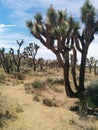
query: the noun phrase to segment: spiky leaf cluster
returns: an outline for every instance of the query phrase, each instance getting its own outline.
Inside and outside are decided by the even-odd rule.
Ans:
[[[82,8],[81,9],[81,19],[83,23],[86,23],[88,19],[90,23],[91,21],[91,25],[93,25],[95,20],[95,9],[93,5],[91,4],[89,0],[87,0],[84,4]]]
[[[55,10],[52,6],[52,4],[50,8],[48,8],[47,13],[47,22],[53,25],[54,27],[57,23],[57,14]]]
[[[38,11],[34,17],[37,23],[40,24],[42,23],[42,16]]]

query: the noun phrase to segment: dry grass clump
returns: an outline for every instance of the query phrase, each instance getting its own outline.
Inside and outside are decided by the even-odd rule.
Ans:
[[[4,74],[0,74],[0,82],[1,84],[5,83],[5,75]]]
[[[19,72],[13,72],[14,79],[15,78],[19,80],[24,80],[25,79],[25,75],[23,73]]]
[[[37,101],[38,102],[44,102],[42,103],[48,106],[56,106],[54,107],[62,106],[61,100],[60,102],[57,98],[56,100],[52,94],[62,93],[63,91],[62,87],[57,85],[57,84],[59,80],[57,79],[53,80],[55,79],[49,78],[44,79],[46,80],[40,80],[36,79],[31,83],[27,83],[24,85],[26,93],[29,94],[34,94],[33,96],[33,100]]]
[[[42,101],[41,100],[40,96],[36,94],[35,94],[33,99],[38,102]]]
[[[37,79],[33,81],[32,86],[34,89],[40,89],[41,90],[45,88],[46,83],[43,81],[41,80],[37,80]]]
[[[22,112],[23,112],[23,108],[21,104],[20,106],[20,104],[15,102],[15,101],[8,100],[7,97],[6,97],[1,94],[0,95],[0,128],[1,128],[6,125],[7,125],[7,122],[16,120],[17,118],[17,113]]]
[[[79,96],[78,94],[79,100],[80,101],[76,102],[76,105],[70,108],[70,110],[75,111],[77,112],[79,116],[83,118],[87,118],[89,114],[90,115],[97,117],[98,117],[98,81],[92,81],[94,82],[90,83],[86,90],[81,94]]]
[[[35,94],[33,93],[40,90],[44,90],[46,85],[45,86],[45,82],[40,80],[37,80],[37,79],[32,82],[34,83],[27,83],[24,85],[26,93],[30,94],[32,93]]]
[[[48,77],[46,80],[46,83],[50,85],[56,85],[54,84],[63,85],[64,83],[64,82],[63,78],[59,77],[52,78]]]
[[[58,107],[63,105],[60,101],[55,99],[56,98],[48,99],[50,98],[47,98],[43,99],[43,104],[47,106],[51,106],[52,107],[53,106]]]
[[[34,90],[31,84],[32,83],[27,83],[24,85],[26,93],[29,94],[34,93]]]

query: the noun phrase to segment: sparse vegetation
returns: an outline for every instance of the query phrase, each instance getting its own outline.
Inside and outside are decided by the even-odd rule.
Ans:
[[[7,122],[10,121],[8,120],[13,121],[17,119],[17,112],[21,112],[23,111],[18,111],[16,110],[20,110],[19,107],[20,106],[19,103],[17,107],[14,107],[17,105],[14,103],[17,103],[10,100],[10,101],[6,98],[8,97],[6,97],[1,94],[0,95],[0,128],[5,127],[3,126],[7,125]]]
[[[98,130],[94,127],[93,126],[89,127],[83,128],[83,130]]]
[[[32,83],[32,87],[36,89],[44,89],[45,85],[44,81],[38,80],[37,79]]]
[[[25,75],[23,73],[19,72],[20,73],[16,72],[13,72],[14,79],[15,78],[19,80],[24,80],[25,79]]]
[[[16,105],[15,109],[17,113],[23,112],[24,111],[22,105],[17,102]]]
[[[98,106],[98,81],[95,81],[91,82],[84,94],[87,106],[93,108],[97,108]]]
[[[5,81],[5,75],[4,74],[0,74],[0,83],[4,83]]]
[[[37,94],[33,96],[35,97],[33,99],[38,102],[42,101],[41,100],[40,98]]]

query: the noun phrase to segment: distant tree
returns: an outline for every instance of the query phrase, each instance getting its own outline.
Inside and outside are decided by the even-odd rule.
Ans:
[[[94,65],[94,74],[97,75],[98,74],[97,70],[97,66],[98,60],[95,60]]]
[[[94,57],[89,57],[91,58],[87,58],[86,61],[88,65],[89,71],[90,75],[91,74],[93,66],[95,61]]]
[[[41,71],[45,70],[43,69],[44,63],[44,59],[43,58],[39,58],[37,61],[37,63],[38,63],[40,67],[40,71]]]
[[[5,48],[1,48],[3,49],[0,49],[0,59],[1,65],[2,65],[5,72],[9,73],[13,71],[12,65],[12,61],[10,55],[6,53],[5,52]]]
[[[34,43],[30,43],[29,46],[28,45],[25,49],[24,47],[24,53],[27,54],[27,57],[31,57],[33,62],[33,70],[36,71],[36,65],[35,60],[36,62],[36,57],[39,47],[38,45]]]
[[[19,42],[17,39],[17,42],[18,46],[17,53],[16,55],[13,48],[10,48],[10,51],[9,51],[12,56],[14,62],[16,67],[17,67],[17,72],[20,72],[21,59],[24,57],[24,53],[21,53],[20,48],[21,50],[21,46],[22,46],[24,42],[23,39]]]
[[[60,11],[56,12],[54,8],[51,6],[47,11],[46,21],[43,21],[42,15],[39,13],[38,12],[35,16],[35,20],[33,23],[31,20],[26,23],[28,28],[30,29],[31,34],[41,42],[44,46],[52,51],[56,56],[59,63],[62,67],[64,71],[64,74],[65,88],[67,96],[72,97],[76,97],[78,92],[79,94],[85,90],[84,84],[85,72],[86,59],[88,50],[90,44],[93,40],[94,39],[94,35],[98,30],[98,21],[96,21],[95,16],[95,9],[91,3],[87,0],[81,9],[81,19],[84,24],[84,28],[81,35],[79,29],[80,27],[78,22],[75,21],[72,16],[67,17],[66,9],[65,11]],[[69,53],[72,49],[74,57],[74,61],[73,66],[74,64],[73,71],[73,79],[75,84],[75,88],[77,91],[77,93],[75,93],[72,89],[70,85],[69,74]],[[80,74],[79,77],[79,85],[77,85],[76,78],[75,80],[76,74],[75,75],[76,60],[77,58],[76,57],[77,49],[81,54]]]
[[[93,67],[94,69],[94,73],[96,76],[97,72],[97,63],[98,61],[93,57],[89,57],[91,58],[87,58],[87,63],[89,68],[89,72],[91,75],[92,69]]]

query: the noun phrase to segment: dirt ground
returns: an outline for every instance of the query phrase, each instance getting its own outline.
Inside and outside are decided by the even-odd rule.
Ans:
[[[22,106],[23,112],[19,113],[18,112],[18,117],[14,121],[10,121],[0,130],[98,130],[98,121],[97,117],[91,116],[90,117],[85,119],[80,118],[78,114],[69,110],[69,107],[72,106],[77,99],[70,99],[66,97],[65,92],[63,93],[54,94],[54,96],[60,97],[64,98],[65,104],[62,106],[57,107],[53,106],[51,107],[43,105],[43,103],[41,102],[37,102],[34,100],[33,99],[33,94],[27,94],[24,88],[24,84],[14,85],[5,85],[7,84],[3,85],[5,86],[1,85],[0,88],[2,95],[6,96],[10,101],[16,101]],[[29,78],[25,79],[28,81]],[[31,78],[30,79],[31,81]]]

